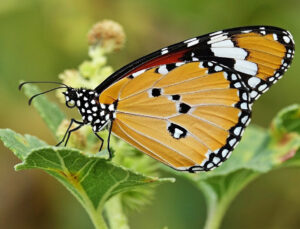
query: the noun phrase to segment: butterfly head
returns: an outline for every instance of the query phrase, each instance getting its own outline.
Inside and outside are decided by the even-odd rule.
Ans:
[[[96,92],[92,90],[83,88],[76,88],[68,87],[66,91],[64,92],[63,93],[65,97],[66,105],[69,108],[73,108],[78,107],[76,108],[80,109],[84,107],[87,108],[91,106],[96,104],[97,96],[98,96]]]
[[[77,89],[68,87],[67,91],[63,92],[65,96],[66,103],[67,107],[72,108],[77,107],[82,117],[83,122],[86,124],[90,124],[95,132],[101,131],[100,130],[115,117],[115,112],[116,104],[101,104],[99,101],[99,95],[96,91],[88,89],[82,88]]]
[[[100,105],[98,101],[98,93],[93,90],[82,88],[75,88],[69,87],[68,86],[67,91],[63,92],[64,96],[65,96],[66,106],[69,108],[73,108],[77,107],[77,108],[83,117],[88,114],[91,114],[101,109]]]

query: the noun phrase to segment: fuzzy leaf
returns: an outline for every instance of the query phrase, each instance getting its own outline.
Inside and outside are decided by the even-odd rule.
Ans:
[[[62,148],[48,146],[43,142],[36,138],[28,135],[24,137],[8,129],[0,130],[0,138],[8,148],[12,150],[23,162],[15,166],[16,170],[36,168],[41,169],[53,176],[65,186],[79,201],[87,211],[94,223],[96,228],[106,228],[104,225],[100,226],[101,215],[104,205],[109,199],[117,194],[125,191],[132,190],[138,187],[153,184],[157,184],[167,182],[172,182],[175,180],[168,178],[162,179],[146,176],[132,171],[128,169],[117,165],[105,159],[97,157],[87,156],[83,154],[78,150],[67,148]]]
[[[183,174],[184,177],[192,181],[205,195],[208,207],[208,216],[205,228],[207,229],[218,228],[224,214],[229,205],[236,195],[251,181],[258,176],[271,170],[287,166],[300,166],[300,105],[293,105],[282,110],[273,120],[270,131],[253,126],[248,127],[241,142],[228,160],[213,171],[205,173],[195,174]]]
[[[56,132],[58,127],[61,123],[62,121],[65,117],[65,115],[56,104],[49,101],[46,97],[47,96],[37,96],[32,102],[33,106],[35,107],[54,135],[55,135]],[[24,92],[25,94],[28,98],[41,92],[35,85],[31,85],[27,84],[29,85],[24,85]]]
[[[0,129],[0,138],[4,145],[12,151],[19,159],[24,160],[27,155],[34,149],[40,147],[47,146],[47,144],[41,140],[33,136],[29,135],[21,136],[23,135],[18,134],[13,131],[9,129]]]
[[[169,181],[169,180],[154,178],[135,173],[125,168],[116,165],[102,158],[92,157],[88,157],[82,154],[77,150],[66,148],[47,147],[34,150],[26,157],[23,163],[16,165],[16,170],[35,168],[42,169],[54,176],[61,182],[81,201],[83,201],[83,192],[95,208],[103,205],[107,199],[114,195],[137,186],[148,184],[155,182],[160,182]]]

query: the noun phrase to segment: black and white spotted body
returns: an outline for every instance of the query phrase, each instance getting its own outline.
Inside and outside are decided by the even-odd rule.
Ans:
[[[84,124],[90,124],[94,132],[99,132],[109,123],[115,118],[116,103],[112,104],[103,104],[99,103],[99,94],[93,90],[81,88],[77,89],[72,88],[68,88],[67,92],[62,93],[65,95],[66,103],[67,107],[72,108],[76,107],[80,113]]]

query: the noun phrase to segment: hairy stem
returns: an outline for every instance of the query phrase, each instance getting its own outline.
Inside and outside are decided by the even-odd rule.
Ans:
[[[242,171],[238,171],[230,175],[234,176],[234,179],[218,179],[211,181],[201,181],[198,187],[204,194],[207,206],[207,215],[205,224],[204,229],[217,229],[219,228],[228,208],[233,200],[244,187],[259,175],[257,173],[250,170],[246,170]]]
[[[113,197],[109,200],[107,202],[105,205],[105,208],[107,215],[110,227],[110,229],[129,229],[128,222],[128,220],[125,214],[124,214],[120,195],[118,195]]]

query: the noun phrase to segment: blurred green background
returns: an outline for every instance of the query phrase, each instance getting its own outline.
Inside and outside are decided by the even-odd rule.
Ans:
[[[109,63],[116,69],[139,57],[157,49],[188,38],[226,28],[258,24],[278,26],[289,30],[293,34],[296,44],[300,42],[300,2],[296,0],[257,0],[247,1],[231,0],[225,1],[209,0],[174,1],[156,0],[147,1],[61,0],[1,0],[0,5],[0,95],[1,101],[0,128],[10,128],[22,134],[27,133],[37,136],[51,144],[55,144],[55,140],[35,110],[27,105],[27,98],[16,89],[20,80],[57,80],[57,75],[66,69],[75,68],[87,57],[87,33],[93,24],[102,19],[112,19],[123,25],[127,38],[127,43],[122,51],[109,56]],[[74,198],[59,184],[52,178],[39,171],[24,171],[16,173],[12,167],[19,161],[10,152],[1,145],[0,162],[0,228],[59,228],[93,228],[87,215]],[[300,169],[283,169],[266,174],[253,182],[239,194],[228,211],[221,228],[300,228]],[[141,211],[128,214],[133,229],[160,229],[167,225],[171,229],[202,228],[205,217],[205,205],[203,197],[192,185],[179,178],[176,183],[163,185],[158,188],[155,201]],[[290,104],[299,103],[300,66],[297,51],[294,62],[282,80],[256,102],[253,114],[253,123],[267,128],[273,116],[282,108]]]

